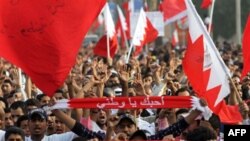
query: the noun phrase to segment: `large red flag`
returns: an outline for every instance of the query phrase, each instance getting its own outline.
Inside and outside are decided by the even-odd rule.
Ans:
[[[61,86],[75,62],[75,58],[84,36],[106,2],[105,0],[59,0],[55,1],[47,0],[0,0],[0,55],[24,70],[31,78],[34,83],[45,93],[50,96],[52,96],[56,89]]]
[[[213,0],[203,0],[202,5],[201,3],[201,8],[204,9],[208,9],[211,4],[212,4]]]
[[[184,0],[163,0],[162,4],[161,5],[163,12],[164,20],[165,24],[168,24],[182,18],[182,17],[186,16],[186,8]]]
[[[249,14],[246,26],[244,31],[242,43],[243,49],[242,53],[243,51],[244,64],[241,76],[242,78],[247,75],[248,72],[250,72],[250,16]]]
[[[186,74],[189,80],[192,85],[198,96],[206,99],[210,108],[214,113],[218,114],[222,122],[227,123],[239,123],[242,119],[240,112],[233,111],[239,107],[235,106],[228,106],[223,99],[229,94],[230,90],[229,84],[228,80],[229,72],[212,40],[207,31],[202,21],[194,7],[191,0],[185,0],[186,3],[189,22],[189,33],[190,37],[188,41],[188,48],[183,63],[183,67]],[[196,70],[192,67],[195,66]]]
[[[104,14],[105,23],[106,35],[103,36],[98,42],[94,49],[94,54],[99,56],[106,57],[111,57],[113,58],[117,49],[118,45],[117,37],[114,24],[110,11],[108,3],[107,3],[105,7]],[[108,40],[107,38],[108,36]]]

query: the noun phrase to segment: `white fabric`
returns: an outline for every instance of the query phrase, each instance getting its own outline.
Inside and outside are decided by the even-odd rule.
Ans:
[[[127,31],[128,29],[128,28],[125,17],[124,16],[120,7],[118,6],[120,5],[117,5],[117,9],[119,17],[119,19],[121,23],[122,29],[123,31]]]
[[[0,141],[4,141],[4,139],[5,131],[1,130],[0,131]]]
[[[66,99],[61,99],[63,100],[57,100],[55,105],[51,106],[44,106],[43,108],[47,113],[49,115],[51,111],[51,110],[60,109],[69,109],[70,107],[68,105],[68,101],[70,100]]]
[[[105,8],[104,12],[105,26],[108,37],[112,39],[115,33],[115,28],[113,20],[111,14],[108,3],[107,2]]]
[[[138,128],[141,130],[145,130],[147,131],[152,135],[156,134],[155,133],[155,128],[154,124],[151,124],[144,120],[139,117],[138,119],[137,117],[137,122]]]
[[[212,112],[209,108],[208,106],[203,107],[202,105],[201,107],[200,99],[196,97],[192,97],[192,110],[195,110],[196,109],[202,112],[202,114],[201,115],[205,118],[203,119],[207,120],[212,116]]]
[[[157,85],[155,84],[152,88],[153,96],[162,96],[164,94],[164,90],[166,86],[165,84],[161,82],[159,85]]]
[[[65,132],[67,133],[59,134],[55,134],[48,136],[44,136],[44,138],[40,141],[70,141],[79,136],[77,136],[77,135],[72,132]],[[27,137],[26,136],[25,141],[34,141],[30,138],[32,137]]]

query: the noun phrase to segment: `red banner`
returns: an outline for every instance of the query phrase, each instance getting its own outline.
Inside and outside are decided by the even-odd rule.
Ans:
[[[156,96],[146,97],[139,96],[135,97],[126,97],[106,98],[91,98],[75,99],[71,99],[68,103],[71,108],[91,108],[110,109],[128,109],[147,108],[191,108],[192,106],[192,102],[191,104],[192,97],[182,96]]]

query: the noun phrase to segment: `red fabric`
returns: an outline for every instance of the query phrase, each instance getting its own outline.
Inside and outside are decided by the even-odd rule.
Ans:
[[[124,31],[122,30],[122,27],[121,22],[122,21],[118,20],[116,26],[116,32],[118,37],[120,37],[120,46],[123,48],[127,47],[126,46],[124,34],[123,32],[124,32],[125,32],[126,37],[127,37],[128,31]]]
[[[161,97],[157,96],[145,97],[139,96],[135,96],[137,97],[126,97],[106,98],[91,98],[75,99],[71,99],[68,103],[71,108],[95,108],[114,109],[128,109],[147,108],[191,108],[192,106],[191,101],[191,97],[183,96],[163,96]]]
[[[107,37],[105,34],[98,42],[95,47],[94,50],[94,54],[99,56],[106,57],[107,57]],[[118,43],[116,35],[114,36],[112,36],[114,37],[109,39],[110,53],[110,57],[112,57],[113,58],[115,54],[117,49]]]
[[[202,5],[201,3],[201,8],[204,9],[208,9],[210,5],[211,5],[213,0],[203,0]]]
[[[127,25],[128,29],[126,32],[126,35],[127,39],[131,39],[130,32],[130,13],[131,11],[129,6],[129,2],[127,1],[128,2],[124,2],[122,6],[124,11]]]
[[[158,6],[158,10],[161,12],[163,12],[163,4],[161,0]]]
[[[250,14],[248,17],[248,20],[244,31],[242,43],[243,49],[242,48],[243,52],[242,50],[243,54],[244,62],[242,73],[241,76],[242,78],[247,75],[248,72],[250,72]]]
[[[72,66],[74,65],[76,56],[84,36],[86,34],[92,23],[99,13],[106,2],[105,0],[63,0],[52,1],[50,0],[14,0],[0,0],[0,55],[19,67],[30,76],[33,82],[45,93],[50,96],[52,96],[56,89],[60,87],[63,83]]]
[[[145,40],[141,41],[141,46],[136,46],[136,48],[134,54],[136,56],[138,56],[142,51],[143,46],[148,43],[152,42],[158,37],[158,33],[157,29],[153,26],[149,19],[146,17],[147,25],[145,31],[144,39]]]
[[[162,5],[164,20],[165,21],[170,19],[176,16],[180,13],[186,10],[186,6],[184,0],[163,0]]]
[[[203,70],[204,53],[203,42],[203,36],[199,37],[193,44],[190,38],[190,36],[188,36],[188,43],[185,55],[182,62],[183,68],[185,73],[188,77],[189,82],[193,85],[192,86],[198,94],[203,93],[204,87],[203,89],[203,85],[201,85],[201,82],[203,82],[203,76],[202,78]]]
[[[206,99],[207,102],[209,107],[214,113],[218,115],[223,123],[232,124],[237,124],[242,121],[242,118],[237,105],[236,106],[232,106],[226,105],[225,101],[220,102],[216,107],[214,107],[216,99],[217,99],[219,91],[221,90],[221,85],[218,86],[209,90],[206,90],[206,86],[208,85],[208,81],[210,76],[211,69],[204,71],[203,70],[204,55],[203,40],[203,36],[200,36],[193,44],[190,38],[190,36],[188,36],[188,46],[185,55],[183,59],[183,67],[184,71],[188,78],[188,79],[197,95],[199,97]]]

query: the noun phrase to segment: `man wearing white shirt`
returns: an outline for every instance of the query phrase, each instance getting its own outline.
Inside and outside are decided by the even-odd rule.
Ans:
[[[68,132],[61,134],[55,134],[48,136],[45,135],[47,127],[47,116],[46,112],[42,109],[35,109],[31,111],[28,116],[29,116],[29,119],[28,124],[31,134],[32,135],[24,140],[29,141],[70,141],[78,136],[72,132]]]
[[[4,141],[4,139],[5,131],[1,130],[0,131],[0,141]]]

